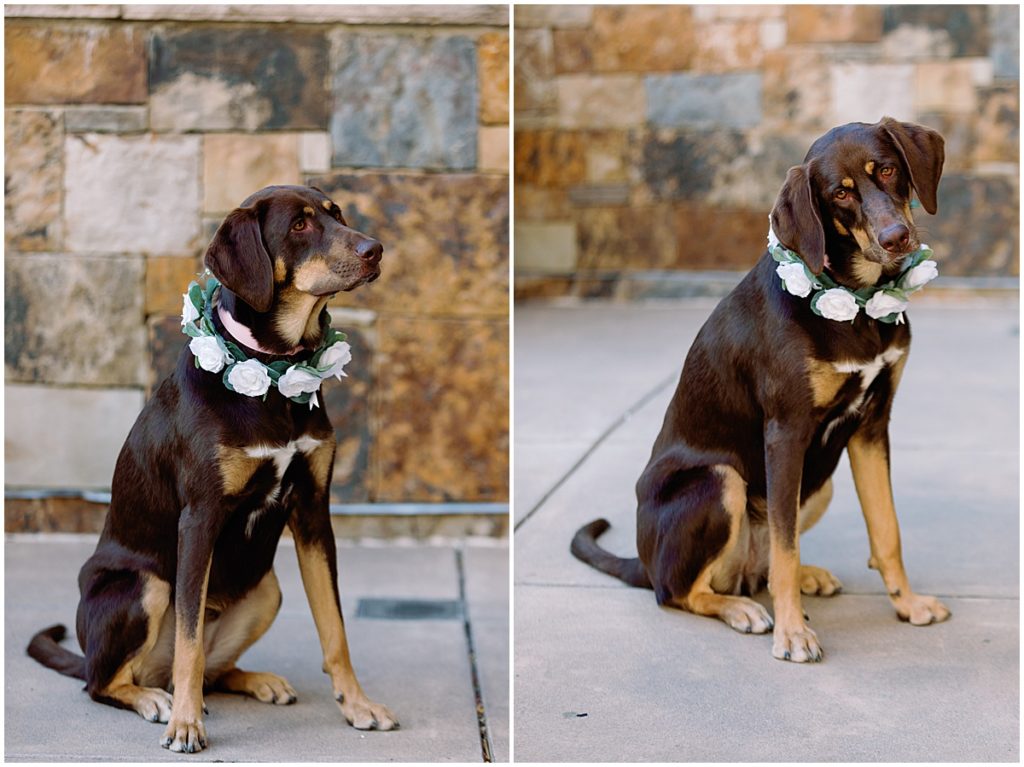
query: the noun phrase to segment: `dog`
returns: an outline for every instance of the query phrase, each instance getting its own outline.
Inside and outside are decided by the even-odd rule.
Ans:
[[[636,485],[638,558],[619,558],[602,549],[595,541],[610,525],[601,518],[579,529],[570,546],[576,558],[633,586],[653,589],[659,604],[718,618],[742,633],[764,633],[773,629],[773,657],[796,662],[821,661],[823,650],[802,609],[801,594],[833,595],[841,589],[840,581],[823,568],[800,564],[799,535],[819,520],[832,498],[832,473],[846,448],[870,539],[870,567],[879,571],[898,617],[918,626],[946,620],[951,612],[935,598],[914,593],[905,574],[890,481],[888,426],[892,401],[909,352],[910,328],[903,320],[883,322],[860,311],[850,322],[820,317],[807,299],[782,288],[771,249],[716,308],[693,342],[649,460]],[[770,215],[770,228],[781,245],[798,255],[815,277],[858,291],[898,278],[905,260],[921,246],[911,212],[911,191],[931,215],[937,211],[937,190],[944,160],[944,140],[935,130],[886,118],[875,124],[854,123],[835,128],[814,142],[801,165],[790,169]],[[768,582],[775,618],[750,596]]]
[[[160,743],[174,752],[197,752],[206,747],[203,690],[245,694],[274,705],[294,703],[297,695],[287,680],[274,674],[239,670],[235,661],[270,627],[282,600],[272,561],[285,525],[292,531],[304,586],[323,648],[323,665],[344,718],[357,729],[391,730],[399,725],[394,714],[365,695],[352,668],[338,594],[336,551],[329,514],[329,489],[335,450],[333,430],[324,409],[286,398],[283,388],[258,396],[225,386],[226,375],[206,370],[188,345],[183,349],[174,372],[161,384],[138,417],[116,461],[109,511],[96,550],[80,571],[77,634],[84,658],[59,645],[66,631],[62,624],[42,630],[32,639],[27,652],[44,665],[84,681],[93,700],[134,711],[150,721],[168,724]],[[212,299],[208,319],[225,344],[270,367],[305,363],[330,330],[325,305],[336,293],[354,289],[379,278],[382,243],[348,226],[338,205],[316,188],[274,185],[252,195],[223,220],[205,254],[205,266],[222,285]]]

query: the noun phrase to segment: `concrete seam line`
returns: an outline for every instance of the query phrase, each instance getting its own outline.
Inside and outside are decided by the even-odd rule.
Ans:
[[[465,572],[463,552],[461,548],[456,548],[454,552],[456,561],[460,602],[462,606],[463,627],[467,645],[467,652],[470,669],[476,709],[476,714],[483,762],[488,763],[493,762],[493,753],[477,663],[475,648],[470,620],[465,584]]]
[[[659,394],[678,377],[678,373],[674,372],[645,394],[608,427],[561,478],[557,480],[554,484],[513,528],[513,533],[517,532],[565,483],[590,457],[605,440],[609,437],[633,415]]]

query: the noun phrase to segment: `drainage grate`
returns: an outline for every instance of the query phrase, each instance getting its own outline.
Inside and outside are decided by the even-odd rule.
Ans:
[[[364,598],[359,600],[356,615],[360,618],[391,620],[459,620],[464,616],[460,600],[403,599]]]

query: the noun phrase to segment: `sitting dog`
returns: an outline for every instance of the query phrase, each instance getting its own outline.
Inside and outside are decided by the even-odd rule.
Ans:
[[[80,572],[77,632],[84,658],[58,645],[66,630],[61,624],[41,631],[32,639],[27,652],[44,665],[83,680],[92,699],[135,711],[148,720],[168,724],[160,743],[173,751],[196,752],[208,745],[203,720],[203,688],[250,695],[266,703],[289,704],[297,699],[291,685],[278,675],[239,670],[236,659],[270,627],[282,597],[272,564],[285,524],[293,534],[303,582],[323,650],[323,664],[344,718],[356,728],[390,730],[399,724],[387,708],[368,700],[352,669],[339,600],[335,543],[329,516],[329,489],[335,450],[333,428],[315,396],[322,378],[339,373],[349,358],[347,346],[330,327],[326,304],[333,295],[378,279],[383,245],[347,226],[338,206],[316,188],[277,185],[258,191],[224,219],[204,257],[212,276],[205,291],[195,284],[185,296],[183,327],[193,339],[180,355],[176,368],[144,407],[120,451],[113,478],[110,508],[97,548]]]
[[[885,118],[876,124],[853,123],[833,129],[813,143],[802,165],[790,169],[770,215],[769,251],[712,313],[692,345],[648,463],[636,486],[638,559],[617,558],[598,546],[595,539],[609,527],[602,518],[578,530],[570,547],[575,557],[629,584],[654,589],[658,603],[721,619],[739,632],[762,633],[774,628],[773,657],[799,662],[819,661],[823,654],[816,635],[806,624],[800,594],[833,595],[842,585],[829,571],[800,563],[799,536],[821,518],[832,496],[832,476],[843,450],[847,449],[870,540],[870,567],[878,569],[898,616],[918,626],[944,620],[951,614],[937,599],[912,592],[902,563],[900,539],[890,484],[888,424],[893,397],[907,358],[911,333],[903,315],[907,295],[936,274],[911,217],[911,191],[930,214],[937,210],[937,189],[944,159],[944,140],[934,130]],[[775,618],[749,597],[767,581],[772,597]]]

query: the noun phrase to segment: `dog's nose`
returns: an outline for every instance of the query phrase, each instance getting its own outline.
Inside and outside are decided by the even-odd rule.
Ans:
[[[894,253],[903,253],[907,248],[909,243],[910,235],[908,228],[902,224],[896,224],[887,228],[880,233],[879,242],[885,250]]]
[[[364,261],[371,264],[376,264],[382,259],[383,247],[381,243],[374,239],[367,238],[358,243],[355,250],[358,256]]]

